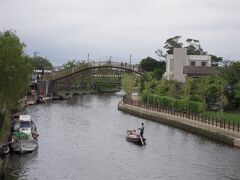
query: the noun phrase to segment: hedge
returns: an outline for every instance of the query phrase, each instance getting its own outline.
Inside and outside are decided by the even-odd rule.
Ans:
[[[200,102],[192,101],[188,101],[185,99],[178,99],[166,96],[160,96],[152,94],[142,93],[142,97],[143,101],[155,106],[165,107],[169,108],[173,108],[180,111],[187,111],[195,113],[200,113],[204,111],[204,104]]]

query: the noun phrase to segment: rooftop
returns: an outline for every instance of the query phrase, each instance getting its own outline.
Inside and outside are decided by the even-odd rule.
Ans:
[[[206,75],[212,75],[216,73],[216,67],[200,66],[184,66],[183,71],[184,74],[193,75],[203,76]]]

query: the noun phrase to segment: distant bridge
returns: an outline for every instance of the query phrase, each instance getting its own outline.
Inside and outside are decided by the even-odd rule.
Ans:
[[[136,65],[120,62],[109,61],[105,61],[95,62],[94,61],[87,63],[83,63],[76,67],[74,67],[70,69],[65,70],[61,70],[52,74],[44,78],[50,82],[50,91],[56,91],[64,87],[65,89],[69,89],[84,86],[80,79],[87,79],[89,85],[90,82],[94,87],[94,82],[91,81],[90,76],[99,77],[116,77],[121,78],[122,74],[127,72],[132,73],[138,76],[142,76],[142,72],[139,66],[140,65]],[[113,84],[115,84],[113,83],[120,84],[115,79],[114,82],[108,82]]]

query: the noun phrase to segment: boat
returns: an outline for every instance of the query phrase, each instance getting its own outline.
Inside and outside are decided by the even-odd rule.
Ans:
[[[38,135],[36,126],[32,119],[30,115],[18,115],[20,116],[15,116],[11,119],[13,120],[12,131],[11,135],[12,139],[10,145],[12,151],[21,153],[25,153],[34,151],[37,147],[38,146],[37,139],[39,135]]]
[[[127,130],[126,140],[130,142],[131,142],[141,145],[145,145],[146,138],[142,138],[137,132],[136,130]]]

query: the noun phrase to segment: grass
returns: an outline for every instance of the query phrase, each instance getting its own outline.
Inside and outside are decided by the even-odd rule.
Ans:
[[[224,119],[228,121],[236,122],[240,122],[240,115],[236,113],[229,112],[225,112],[223,115]],[[207,111],[205,114],[206,115],[209,117],[221,118],[222,116],[220,112]]]

